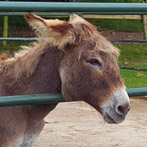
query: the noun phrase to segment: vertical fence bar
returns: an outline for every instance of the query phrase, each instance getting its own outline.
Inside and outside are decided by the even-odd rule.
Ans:
[[[143,15],[143,19],[144,29],[144,39],[147,40],[147,15]]]
[[[3,32],[3,36],[4,38],[8,37],[8,16],[4,16],[4,22],[3,29],[4,27]],[[6,46],[7,45],[7,41],[3,41],[3,45]]]

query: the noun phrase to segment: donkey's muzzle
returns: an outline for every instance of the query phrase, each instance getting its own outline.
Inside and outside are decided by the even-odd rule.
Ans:
[[[123,88],[124,89],[119,89],[115,90],[114,94],[109,98],[109,100],[104,103],[102,107],[102,111],[101,111],[105,121],[109,123],[121,123],[125,118],[127,114],[130,109],[130,103],[128,95],[125,89]]]
[[[115,106],[115,110],[117,114],[121,116],[122,114],[122,116],[127,114],[130,109],[130,104],[129,103],[125,103],[127,104],[117,105]]]

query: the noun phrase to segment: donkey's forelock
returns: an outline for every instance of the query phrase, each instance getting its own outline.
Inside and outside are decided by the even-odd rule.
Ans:
[[[77,15],[74,14],[70,16],[69,23],[72,24],[72,25],[76,31],[76,33],[78,33],[83,40],[92,39],[93,37],[94,32],[97,32],[97,30],[96,26],[95,26],[92,24],[88,22],[84,19],[80,17]]]
[[[92,53],[94,49],[95,50],[98,50],[109,53],[115,54],[117,57],[119,54],[119,50],[115,47],[105,38],[97,31],[97,27],[94,25],[88,22],[84,19],[74,14],[70,16],[69,23],[74,27],[76,34],[78,34],[80,36],[81,40],[86,40],[87,42],[91,42],[95,43],[95,49],[94,47],[92,51],[91,49]]]

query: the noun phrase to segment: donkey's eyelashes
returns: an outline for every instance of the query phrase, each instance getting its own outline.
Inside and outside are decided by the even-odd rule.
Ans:
[[[95,59],[92,59],[85,61],[93,68],[97,70],[102,70],[102,65],[99,60]]]
[[[97,65],[101,66],[101,63],[96,59],[91,59],[87,61],[89,63],[93,65]]]

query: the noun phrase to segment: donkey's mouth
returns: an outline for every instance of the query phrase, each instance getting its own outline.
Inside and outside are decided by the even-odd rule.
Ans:
[[[104,120],[109,123],[112,124],[113,123],[117,123],[109,114],[105,113]]]
[[[110,111],[106,112],[106,111],[102,113],[104,119],[107,123],[112,124],[118,124],[124,121],[124,120],[126,116],[127,115],[119,115],[114,111]]]

